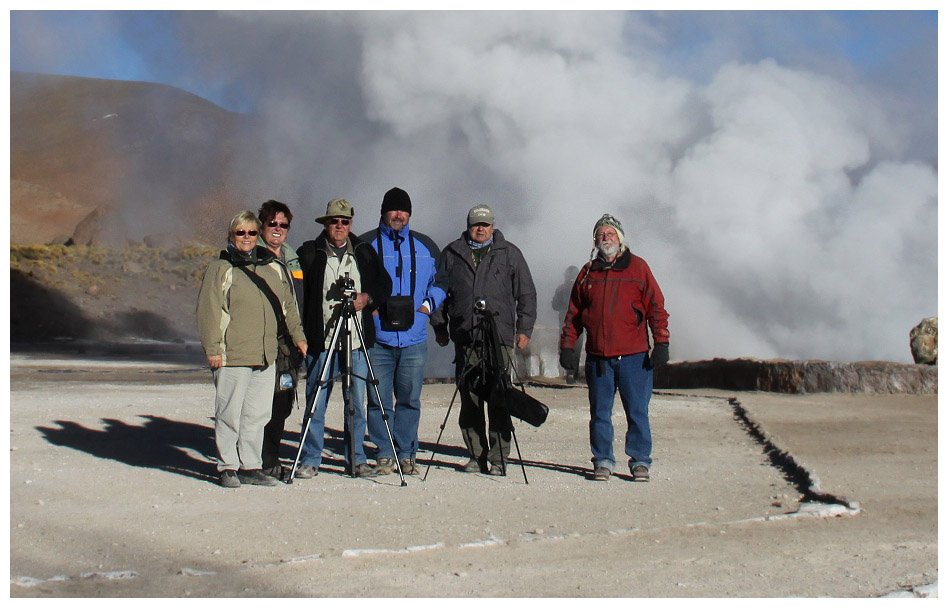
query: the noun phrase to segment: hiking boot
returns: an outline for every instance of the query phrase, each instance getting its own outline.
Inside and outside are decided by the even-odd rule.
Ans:
[[[392,473],[395,467],[395,463],[393,458],[387,457],[382,457],[377,459],[377,464],[375,470],[378,475],[387,475]]]
[[[639,464],[632,468],[631,473],[632,473],[633,481],[638,482],[647,482],[650,480],[649,471],[648,467],[642,464]]]
[[[372,466],[367,463],[361,463],[356,466],[354,471],[355,477],[362,478],[369,478],[376,477],[379,475],[376,471]]]
[[[506,475],[504,463],[491,463],[488,475],[495,476],[504,476]]]
[[[608,481],[611,475],[611,471],[606,467],[601,466],[595,468],[594,472],[593,479],[597,481]]]
[[[285,469],[280,465],[275,465],[275,466],[262,469],[262,472],[266,475],[275,479],[278,481],[282,481],[286,474]]]
[[[476,459],[472,459],[467,460],[469,461],[463,465],[461,469],[464,472],[471,473],[482,472],[486,472],[486,463],[482,464]]]
[[[301,464],[297,469],[295,476],[295,478],[304,479],[309,479],[314,477],[318,475],[318,471],[317,467],[312,465],[306,464]]]
[[[238,477],[236,471],[232,470],[225,470],[220,472],[220,486],[226,488],[238,488],[242,485]]]
[[[403,474],[408,475],[419,475],[421,472],[421,468],[416,462],[414,458],[407,458],[399,460],[399,464]]]
[[[242,484],[265,486],[273,486],[277,485],[277,481],[271,477],[265,474],[259,469],[252,470],[238,470],[237,477]]]

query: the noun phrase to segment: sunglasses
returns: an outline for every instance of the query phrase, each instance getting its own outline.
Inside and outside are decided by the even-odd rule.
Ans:
[[[334,218],[327,220],[326,225],[337,225],[348,226],[351,221],[350,219],[340,218]]]
[[[290,224],[288,223],[281,223],[274,221],[268,221],[267,226],[271,228],[275,228],[278,226],[283,229],[285,230],[290,228]]]
[[[258,231],[254,230],[235,230],[234,234],[239,237],[242,237],[246,235],[253,237],[258,235]]]

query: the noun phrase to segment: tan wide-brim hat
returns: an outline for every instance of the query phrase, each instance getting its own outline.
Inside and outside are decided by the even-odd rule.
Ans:
[[[326,215],[316,218],[314,222],[322,223],[331,218],[339,217],[352,219],[354,216],[354,210],[351,204],[347,200],[340,198],[330,200],[327,206]]]

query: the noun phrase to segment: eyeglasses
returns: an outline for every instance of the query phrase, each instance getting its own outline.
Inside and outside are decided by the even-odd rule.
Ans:
[[[278,226],[283,229],[285,230],[290,228],[290,224],[288,223],[282,223],[274,221],[268,221],[267,226],[271,228],[275,228]]]
[[[254,237],[258,235],[258,231],[254,230],[235,230],[234,233],[237,236],[242,237],[248,235]]]
[[[351,221],[350,219],[340,218],[332,218],[326,221],[326,225],[337,225],[348,226]]]

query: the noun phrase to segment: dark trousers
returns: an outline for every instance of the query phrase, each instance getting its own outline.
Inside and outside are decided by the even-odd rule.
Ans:
[[[285,427],[285,422],[292,411],[295,398],[295,390],[275,391],[273,396],[271,417],[269,422],[265,425],[262,449],[262,465],[264,469],[268,469],[280,465],[280,449]]]
[[[507,462],[509,458],[512,424],[508,413],[503,407],[494,405],[481,399],[466,386],[464,372],[476,366],[479,361],[479,349],[456,347],[456,376],[458,380],[460,402],[459,424],[464,442],[472,458],[482,463],[486,461],[496,465]],[[509,364],[507,349],[503,349],[505,369]],[[488,422],[485,426],[485,405]]]

